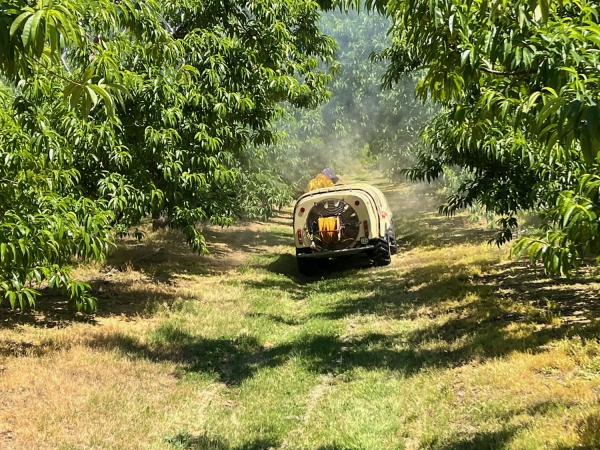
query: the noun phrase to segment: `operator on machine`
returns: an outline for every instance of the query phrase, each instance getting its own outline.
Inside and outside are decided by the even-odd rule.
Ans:
[[[339,180],[339,177],[329,168],[325,168],[315,177],[309,181],[308,186],[308,191],[312,191],[321,188],[334,186]]]

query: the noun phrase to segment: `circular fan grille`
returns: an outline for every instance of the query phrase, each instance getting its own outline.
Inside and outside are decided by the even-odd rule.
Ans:
[[[360,227],[360,221],[354,209],[342,199],[328,199],[314,204],[308,215],[306,224],[309,232],[313,237],[315,245],[323,250],[340,250],[352,247],[356,244]],[[324,232],[319,229],[319,218],[335,218],[338,218],[339,231],[335,232]]]

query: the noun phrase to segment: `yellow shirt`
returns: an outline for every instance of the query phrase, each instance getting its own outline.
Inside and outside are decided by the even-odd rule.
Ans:
[[[327,187],[334,186],[334,184],[329,177],[321,173],[316,176],[316,177],[309,181],[308,186],[308,191],[316,190],[317,189]]]

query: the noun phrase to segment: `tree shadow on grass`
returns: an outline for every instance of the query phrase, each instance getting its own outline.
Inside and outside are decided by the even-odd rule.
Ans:
[[[12,329],[16,327],[25,325],[42,328],[60,328],[72,325],[74,323],[95,323],[95,317],[92,315],[77,313],[69,306],[67,298],[58,291],[42,290],[41,296],[37,298],[35,311],[28,307],[24,311],[18,308],[14,310],[6,303],[0,303],[0,329]]]
[[[593,408],[593,411],[578,421],[575,430],[578,436],[578,443],[573,445],[569,445],[555,446],[556,450],[596,450],[600,448],[600,409],[599,411],[600,404],[598,404]]]
[[[548,343],[568,337],[578,336],[584,339],[593,339],[600,334],[600,322],[592,319],[585,321],[573,320],[560,314],[560,310],[569,311],[569,301],[577,300],[579,312],[586,317],[595,316],[600,304],[600,299],[594,297],[594,288],[586,290],[586,297],[566,296],[563,290],[554,291],[550,287],[556,284],[555,279],[537,279],[534,286],[516,296],[500,296],[496,287],[479,282],[466,276],[463,267],[456,265],[451,267],[445,267],[445,273],[434,271],[430,268],[419,268],[408,272],[394,283],[394,276],[380,275],[372,295],[363,297],[358,302],[351,297],[346,301],[336,302],[327,310],[318,314],[329,319],[338,319],[356,314],[380,316],[384,318],[399,320],[412,320],[422,318],[442,318],[397,337],[388,337],[377,356],[389,361],[397,360],[392,353],[386,352],[385,348],[408,347],[403,356],[414,362],[408,366],[411,370],[422,366],[458,366],[466,364],[475,357],[482,359],[501,357],[514,351],[525,352],[540,352],[545,350]],[[578,286],[582,289],[588,283],[594,285],[590,280],[580,280]],[[432,278],[429,283],[422,282],[427,274]],[[352,361],[351,351],[345,360]],[[557,305],[548,309],[547,302]],[[438,350],[427,350],[433,345]],[[373,343],[368,343],[371,349],[375,348]]]
[[[207,435],[195,436],[182,432],[175,435],[165,438],[165,443],[173,446],[174,448],[188,450],[266,450],[277,446],[280,442],[270,439],[258,439],[238,445],[231,445],[228,441],[218,437],[212,437]]]
[[[142,272],[152,277],[154,281],[161,283],[173,283],[181,276],[207,276],[224,274],[242,266],[249,255],[262,255],[265,250],[282,246],[293,246],[293,235],[278,229],[268,228],[273,222],[251,223],[224,228],[212,226],[202,230],[207,242],[208,254],[200,255],[193,253],[181,233],[175,230],[162,230],[141,241],[130,239],[120,240],[118,249],[112,253],[106,264],[118,270],[131,269]]]
[[[356,315],[373,315],[388,319],[407,320],[448,316],[447,320],[430,321],[426,326],[398,335],[384,335],[372,334],[349,340],[334,339],[308,342],[303,355],[310,359],[316,345],[331,345],[333,355],[344,352],[343,363],[335,370],[348,371],[355,367],[386,368],[408,375],[429,367],[454,367],[466,364],[475,358],[482,359],[501,357],[514,351],[527,352],[544,352],[548,343],[570,336],[595,338],[600,330],[600,324],[592,320],[584,322],[565,319],[555,320],[556,311],[547,309],[546,302],[564,302],[564,311],[568,309],[575,296],[577,306],[586,317],[598,310],[600,300],[594,297],[594,281],[582,279],[566,284],[513,267],[511,282],[518,284],[522,278],[521,292],[506,294],[493,283],[494,275],[470,277],[466,265],[431,264],[404,272],[400,278],[395,270],[380,270],[376,272],[360,271],[351,276],[334,272],[328,275],[330,279],[339,279],[340,284],[322,283],[317,286],[321,294],[336,294],[341,285],[348,296],[332,303],[306,320],[319,318],[337,320]],[[273,289],[285,291],[293,287],[303,293],[302,285],[290,278],[273,282],[269,280],[261,282]],[[287,347],[281,346],[263,353],[259,359],[266,360],[277,355],[278,359],[290,351],[295,351],[300,347],[292,345]],[[314,359],[312,367],[319,371],[329,370],[330,365],[323,363],[314,364]],[[564,288],[578,288],[567,295]],[[497,280],[501,280],[507,275],[500,273]],[[510,329],[517,324],[518,333]],[[290,325],[297,325],[280,320],[272,319]]]
[[[98,309],[92,314],[80,313],[75,311],[69,304],[68,300],[60,291],[48,289],[41,289],[41,295],[36,299],[36,309],[13,310],[6,304],[0,305],[0,329],[4,328],[9,329],[24,325],[40,328],[63,328],[78,323],[97,324],[98,318],[116,316],[127,318],[137,318],[150,315],[161,305],[171,304],[178,299],[192,298],[191,294],[179,292],[164,284],[153,283],[139,274],[131,273],[127,275],[90,280],[92,294],[98,301]]]
[[[513,425],[508,425],[498,431],[483,431],[468,434],[454,442],[444,444],[437,447],[441,450],[480,450],[509,448],[510,443],[518,432],[529,428],[526,422],[517,426]],[[595,450],[600,448],[600,414],[595,411],[578,421],[575,431],[578,436],[578,443],[573,445],[553,445],[552,448],[559,450]],[[524,414],[530,417],[540,414],[544,415],[555,408],[574,407],[580,406],[575,402],[566,404],[562,401],[548,400],[526,407],[521,410],[512,410],[498,419],[506,419]]]
[[[590,414],[585,418],[581,420],[578,427],[579,435],[580,435],[581,449],[596,449],[600,448],[600,411],[597,410]]]
[[[326,310],[317,314],[318,316],[335,320],[355,314],[371,314],[389,318],[400,319],[410,318],[411,311],[419,307],[431,307],[430,315],[436,314],[435,308],[443,301],[468,295],[486,296],[493,292],[492,287],[474,283],[468,273],[469,266],[462,264],[449,265],[444,263],[434,263],[402,272],[394,268],[383,268],[373,271],[357,270],[350,277],[346,274],[333,272],[329,278],[337,282],[319,286],[320,292],[333,294],[341,287],[349,294],[346,298],[331,304]]]
[[[238,385],[262,369],[282,366],[292,359],[298,361],[308,370],[318,374],[342,374],[361,368],[372,370],[391,370],[402,376],[411,376],[423,370],[433,368],[450,368],[467,364],[476,356],[479,360],[506,355],[514,351],[545,351],[541,346],[553,339],[560,339],[567,330],[552,328],[544,331],[515,336],[506,330],[504,321],[491,321],[487,326],[468,328],[468,333],[460,328],[460,323],[454,325],[457,334],[451,337],[444,335],[443,325],[405,333],[391,334],[369,333],[350,338],[331,334],[303,334],[290,341],[274,345],[265,345],[252,335],[244,334],[234,337],[208,338],[191,333],[168,323],[156,329],[150,339],[143,342],[131,336],[104,336],[91,338],[87,345],[101,348],[118,349],[131,357],[138,357],[159,362],[167,361],[179,365],[182,377],[189,373],[201,373],[228,385]],[[468,339],[461,339],[463,332],[468,334]],[[437,346],[429,345],[432,340],[436,340]],[[581,334],[582,330],[579,326],[577,332]]]
[[[396,224],[395,229],[399,244],[406,250],[426,246],[432,246],[439,247],[486,243],[493,239],[499,231],[497,230],[488,228],[487,225],[471,222],[466,215],[462,214],[457,216],[447,217],[438,215],[434,216],[418,216],[413,222],[409,221],[405,223]]]
[[[320,294],[337,294],[341,288],[349,295],[345,298],[338,298],[302,320],[338,320],[355,315],[368,315],[409,322],[420,317],[426,319],[447,315],[448,320],[424,321],[425,326],[397,334],[370,334],[346,337],[336,335],[302,334],[291,341],[267,346],[251,335],[211,338],[197,335],[167,323],[156,329],[148,339],[119,335],[90,335],[88,345],[101,348],[118,349],[129,356],[173,362],[181,366],[182,374],[193,372],[206,374],[226,384],[237,385],[264,368],[280,366],[293,357],[298,359],[307,369],[317,373],[341,373],[351,371],[355,368],[386,369],[408,376],[427,368],[461,366],[474,358],[483,359],[503,356],[513,351],[543,352],[546,343],[574,334],[593,337],[598,331],[598,322],[553,324],[539,307],[532,306],[534,287],[523,284],[527,289],[517,296],[503,296],[487,277],[467,277],[467,267],[462,265],[432,264],[406,271],[399,278],[397,270],[357,271],[351,276],[335,272],[327,276],[336,282],[314,285]],[[291,277],[283,275],[272,282],[267,279],[263,288],[282,292],[290,292],[299,299],[309,285],[303,285]],[[272,320],[292,327],[303,324],[275,315],[254,311],[245,316],[250,320]],[[536,289],[543,289],[546,296],[554,292],[545,285],[555,281],[546,279],[532,281]],[[153,302],[172,301],[175,293],[166,289],[153,298]],[[138,286],[127,294],[133,297],[123,302],[132,302],[135,296],[148,297]],[[513,302],[523,302],[531,307],[517,313],[510,307]],[[528,324],[516,336],[508,327],[515,323]],[[597,307],[598,300],[588,299],[591,309]],[[115,296],[123,293],[115,286]]]
[[[551,341],[574,334],[593,337],[599,328],[595,322],[567,321],[555,322],[553,314],[567,309],[576,291],[578,310],[584,317],[598,312],[599,300],[593,296],[592,281],[581,279],[564,283],[537,275],[513,265],[497,274],[474,277],[469,275],[470,266],[458,263],[437,262],[404,271],[393,269],[362,270],[368,259],[359,257],[332,262],[321,278],[306,279],[297,275],[294,254],[262,253],[255,265],[278,276],[264,279],[243,279],[243,283],[254,289],[264,289],[289,295],[294,300],[304,300],[313,290],[336,299],[302,320],[341,320],[348,317],[368,315],[409,322],[413,320],[446,317],[446,320],[423,320],[424,326],[398,334],[370,334],[353,337],[315,334],[304,334],[291,341],[272,346],[266,345],[250,335],[210,338],[192,334],[167,324],[156,330],[150,339],[143,340],[125,336],[89,336],[89,346],[119,349],[131,356],[178,363],[183,372],[207,373],[224,383],[236,385],[253,376],[259,369],[283,365],[291,358],[296,358],[310,370],[317,373],[346,372],[355,368],[386,369],[408,376],[429,367],[456,367],[467,363],[476,357],[482,359],[502,356],[514,351],[544,351],[544,346]],[[138,315],[157,305],[180,298],[180,293],[166,285],[135,280],[135,272],[132,278],[98,279],[93,286],[100,299],[99,316],[113,314]],[[62,317],[63,300],[57,298],[55,304],[42,302],[48,321],[58,327],[73,321]],[[253,311],[245,316],[250,320],[272,320],[292,327],[303,324],[277,315]],[[509,331],[509,325],[517,323],[525,325],[517,336]],[[554,310],[544,309],[547,301],[558,306]],[[347,297],[339,298],[339,292],[347,293]],[[512,306],[521,303],[521,310]]]
[[[95,273],[93,278],[88,280],[92,294],[98,299],[98,310],[93,314],[76,313],[60,290],[44,288],[37,300],[35,309],[12,310],[6,302],[0,305],[0,328],[13,328],[20,325],[27,325],[42,328],[61,328],[77,323],[95,324],[98,317],[120,316],[125,317],[137,317],[151,314],[160,305],[167,304],[186,296],[172,288],[177,274],[189,277],[210,275],[202,270],[195,272],[180,258],[177,264],[164,261],[158,265],[159,269],[152,268],[153,261],[146,261],[134,269],[130,266],[119,270],[114,268]],[[250,279],[243,282],[248,288],[259,289],[276,290],[287,293],[293,300],[300,300],[305,298],[304,286],[321,280],[321,277],[305,278],[297,272],[296,259],[294,255],[287,253],[262,253],[260,262],[254,263],[252,267],[261,267],[270,272],[283,276],[276,279],[254,280]],[[336,274],[343,276],[344,272],[369,264],[368,259],[358,257],[346,260],[333,261],[323,274],[325,276]],[[187,258],[197,258],[186,249]],[[185,251],[173,246],[171,252]],[[180,268],[183,263],[188,269]],[[164,278],[159,273],[167,274]]]
[[[504,449],[517,433],[530,429],[536,417],[544,417],[566,415],[565,411],[572,409],[580,410],[581,402],[558,397],[535,401],[531,403],[525,402],[518,406],[493,413],[493,420],[481,425],[482,429],[459,432],[455,441],[441,446],[441,450],[450,449]],[[498,425],[502,425],[503,429],[497,429]],[[492,431],[487,427],[493,427]]]
[[[260,369],[280,366],[292,358],[299,358],[307,369],[319,373],[327,373],[343,344],[338,337],[329,335],[310,336],[276,346],[264,346],[255,337],[248,335],[241,335],[234,338],[208,338],[192,335],[183,330],[164,325],[155,330],[155,341],[143,342],[133,336],[117,334],[90,337],[87,342],[88,347],[118,350],[130,357],[137,357],[157,362],[169,362],[178,364],[181,370],[180,375],[184,376],[189,373],[201,373],[228,385],[238,385],[255,374]]]
[[[506,268],[499,273],[480,276],[476,282],[492,287],[503,296],[518,302],[528,301],[535,306],[548,310],[556,315],[561,317],[563,321],[570,324],[588,322],[590,317],[600,317],[600,300],[597,294],[600,284],[597,277],[591,277],[584,272],[570,279],[549,278],[544,275],[542,270],[535,270],[525,265],[517,263],[509,263]]]
[[[150,314],[160,305],[172,303],[175,299],[182,298],[182,294],[171,288],[183,280],[218,275],[237,269],[243,264],[249,254],[262,254],[266,248],[293,244],[293,235],[279,230],[270,230],[264,225],[284,223],[289,220],[290,213],[280,212],[274,220],[265,224],[251,223],[230,228],[206,227],[205,232],[210,253],[206,255],[194,254],[184,240],[180,232],[169,229],[151,233],[141,241],[131,237],[119,240],[119,248],[109,256],[105,267],[94,270],[86,280],[91,286],[91,294],[98,299],[98,310],[93,314],[77,313],[69,304],[67,297],[59,290],[42,288],[34,309],[29,308],[12,310],[6,301],[0,304],[0,329],[26,325],[42,328],[61,328],[76,323],[96,323],[96,318],[111,316],[138,317]]]
[[[508,426],[496,431],[488,431],[478,432],[463,438],[457,441],[437,446],[435,447],[441,450],[498,450],[506,448],[520,428],[521,427]]]

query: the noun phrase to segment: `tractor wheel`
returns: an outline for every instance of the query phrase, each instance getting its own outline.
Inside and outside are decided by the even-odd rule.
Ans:
[[[302,258],[297,256],[297,264],[299,273],[304,276],[309,277],[315,276],[317,273],[317,266],[316,262],[314,258]]]
[[[390,228],[388,231],[388,240],[390,244],[390,254],[393,255],[397,254],[398,251],[396,238],[394,229]]]
[[[380,238],[376,244],[371,257],[372,261],[375,266],[385,266],[391,264],[391,249],[390,244],[387,238]]]

